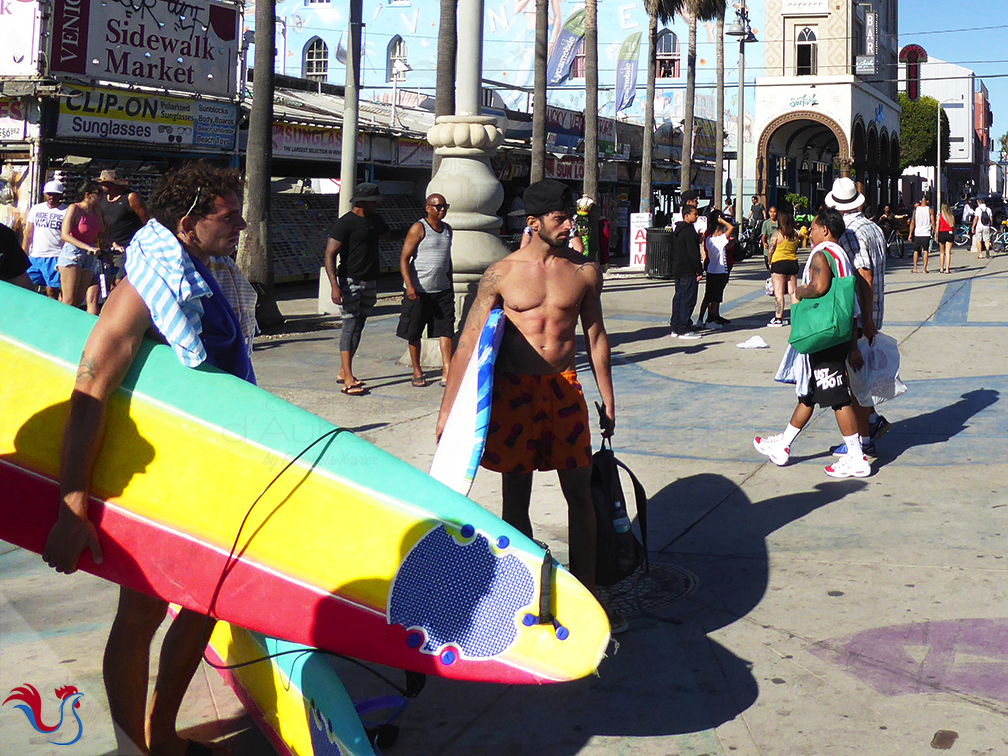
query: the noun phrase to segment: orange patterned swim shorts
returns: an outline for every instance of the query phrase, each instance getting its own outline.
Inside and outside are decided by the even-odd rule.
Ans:
[[[592,450],[587,407],[575,370],[551,375],[522,375],[500,372],[495,375],[490,419],[486,444],[481,463],[487,469],[504,473],[520,473],[582,467],[591,464]]]

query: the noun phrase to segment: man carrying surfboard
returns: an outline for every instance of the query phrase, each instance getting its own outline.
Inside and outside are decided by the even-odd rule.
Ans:
[[[588,360],[604,404],[602,436],[611,436],[616,426],[609,343],[604,326],[601,303],[602,277],[600,267],[567,247],[574,223],[574,201],[570,189],[557,180],[546,180],[530,185],[523,197],[532,239],[526,246],[490,266],[483,275],[450,367],[436,432],[439,441],[477,339],[492,308],[503,307],[507,322],[496,366],[491,414],[482,467],[503,473],[503,519],[530,538],[533,534],[529,513],[533,471],[556,470],[568,507],[570,570],[589,590],[595,587],[596,524],[590,486],[592,447],[587,406],[575,372],[576,328],[580,319],[588,350]],[[615,630],[625,629],[625,621],[611,617]]]
[[[68,411],[61,451],[59,516],[48,537],[42,558],[59,573],[73,573],[85,548],[98,564],[103,560],[96,531],[87,514],[92,471],[101,450],[107,405],[138,354],[145,335],[167,342],[183,364],[193,368],[205,362],[254,383],[254,376],[239,319],[208,269],[212,258],[232,255],[245,224],[240,199],[241,179],[237,171],[191,162],[164,176],[151,199],[152,219],[136,234],[127,252],[127,279],[112,291],[84,347]],[[167,614],[167,601],[123,587],[104,656],[103,675],[120,753],[148,753],[152,756],[207,756],[213,752],[206,746],[179,738],[175,722],[184,695],[199,664],[213,621],[183,608],[164,638],[148,721],[147,716],[148,669],[152,638]]]

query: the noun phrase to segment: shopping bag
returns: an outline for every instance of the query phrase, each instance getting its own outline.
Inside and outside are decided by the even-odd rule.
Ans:
[[[865,336],[860,337],[857,344],[865,365],[858,371],[848,370],[851,389],[858,403],[864,407],[875,406],[891,400],[904,393],[908,389],[899,377],[900,356],[896,339],[878,331],[871,346]]]

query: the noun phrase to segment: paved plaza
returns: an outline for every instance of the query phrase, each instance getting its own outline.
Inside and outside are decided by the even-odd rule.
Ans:
[[[433,679],[397,720],[402,732],[387,756],[638,754],[697,756],[794,756],[923,754],[946,748],[951,754],[1008,754],[1008,466],[1006,462],[1008,363],[1008,255],[984,261],[959,248],[951,275],[910,273],[910,258],[888,260],[885,332],[899,340],[908,393],[881,409],[892,423],[868,479],[839,481],[824,476],[830,446],[840,441],[832,411],[819,412],[793,445],[790,465],[780,469],[752,449],[752,435],[781,432],[796,402],[793,388],[772,382],[789,330],[764,328],[774,311],[761,261],[748,260],[735,267],[721,311],[733,324],[693,342],[669,339],[670,284],[615,268],[608,272],[603,302],[612,348],[617,407],[615,451],[635,472],[649,493],[650,547],[654,571],[616,598],[630,616],[631,630],[617,639],[595,677],[562,686],[514,687]],[[50,706],[52,688],[72,683],[84,694],[79,710],[85,734],[73,747],[49,746],[10,705],[0,709],[0,754],[111,754],[114,744],[99,664],[115,605],[116,587],[88,575],[60,576],[45,568],[39,557],[0,543],[0,693],[31,682]],[[352,398],[336,392],[338,332],[335,318],[315,315],[314,285],[280,288],[281,309],[290,319],[283,335],[258,338],[253,362],[262,387],[360,435],[423,470],[434,455],[434,425],[441,394],[433,369],[426,389],[411,387],[409,367],[398,363],[406,347],[395,335],[399,307],[390,278],[353,366],[371,394]],[[236,755],[273,753],[215,671],[203,665],[184,703],[180,727],[188,737],[227,741]],[[566,562],[566,511],[555,474],[539,474],[534,487],[532,517],[537,534]],[[354,699],[391,692],[367,674],[346,664],[344,679]],[[483,470],[471,494],[482,506],[499,513],[500,478]],[[597,397],[582,350],[578,366],[590,402]],[[758,333],[771,348],[744,350],[736,346]]]

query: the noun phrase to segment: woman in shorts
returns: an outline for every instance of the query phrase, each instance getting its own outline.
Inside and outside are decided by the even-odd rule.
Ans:
[[[955,224],[953,213],[947,203],[943,203],[937,224],[937,232],[936,236],[940,253],[940,272],[949,274],[950,270]]]
[[[99,294],[98,277],[102,269],[97,257],[105,235],[102,219],[97,209],[102,189],[95,181],[87,181],[79,192],[80,200],[69,206],[64,217],[61,232],[61,240],[65,243],[58,259],[61,287],[61,301],[72,306],[85,304],[89,313],[97,315]]]
[[[771,327],[780,327],[785,325],[784,315],[784,297],[786,292],[794,304],[799,268],[797,258],[797,251],[799,240],[792,213],[778,210],[778,227],[770,239],[769,246],[770,269],[775,301],[775,315],[767,325]]]
[[[704,242],[704,252],[706,276],[705,291],[698,318],[702,321],[705,317],[708,328],[717,330],[730,323],[728,319],[722,317],[719,310],[729,277],[729,272],[726,249],[731,241],[734,227],[718,210],[712,209],[707,218],[707,231]]]

